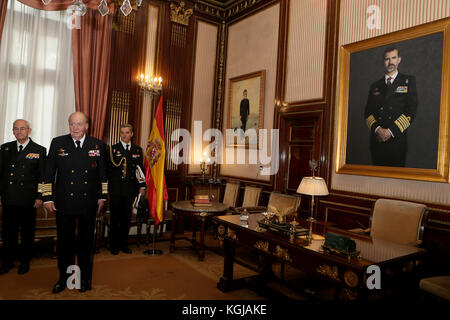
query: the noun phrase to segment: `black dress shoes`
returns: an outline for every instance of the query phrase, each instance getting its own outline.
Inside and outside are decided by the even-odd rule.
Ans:
[[[131,249],[127,248],[129,247],[124,247],[120,249],[122,250],[121,251],[125,253],[130,254],[132,253]]]
[[[80,287],[79,292],[85,292],[92,289],[91,281],[86,280],[82,280],[81,282],[81,286]]]
[[[0,275],[8,273],[13,267],[14,269],[14,264],[12,263],[4,263],[0,269]]]
[[[111,254],[116,255],[120,254],[119,253],[119,250],[117,249],[111,249]]]
[[[18,274],[24,274],[28,272],[30,268],[29,263],[21,263],[18,270]]]
[[[55,294],[62,292],[66,287],[66,281],[61,281],[61,280],[57,282],[54,286],[52,292]]]

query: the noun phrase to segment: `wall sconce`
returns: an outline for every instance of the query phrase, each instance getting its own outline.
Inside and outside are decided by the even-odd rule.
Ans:
[[[157,95],[161,94],[162,88],[162,78],[160,77],[150,77],[147,75],[141,74],[139,79],[139,83],[140,91],[146,93],[148,93],[152,95]]]

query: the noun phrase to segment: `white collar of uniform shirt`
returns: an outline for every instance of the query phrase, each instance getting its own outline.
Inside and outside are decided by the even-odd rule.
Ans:
[[[25,143],[21,144],[17,141],[16,140],[17,144],[17,149],[18,153],[20,151],[19,146],[22,145],[23,147],[22,151],[23,150],[24,150],[30,141],[29,137],[28,139]]]
[[[121,140],[120,141],[122,145],[124,150],[126,150],[126,147],[127,143],[126,143]],[[129,151],[131,151],[131,141],[128,143],[129,147]]]
[[[386,80],[390,77],[392,78],[391,83],[392,84],[395,80],[398,74],[398,71],[396,71],[396,73],[394,75],[390,76],[386,74],[385,75],[385,81],[386,85],[388,80]]]
[[[80,144],[80,148],[82,148],[84,143],[85,137],[86,139],[86,134],[78,141],[82,142]],[[77,146],[76,141],[77,141],[75,138],[74,140],[72,136],[73,141],[75,145],[76,148]]]

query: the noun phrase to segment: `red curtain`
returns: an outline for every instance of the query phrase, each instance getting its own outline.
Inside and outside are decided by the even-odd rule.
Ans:
[[[4,22],[6,14],[8,2],[8,0],[0,0],[0,41],[1,43],[1,39],[3,28]]]
[[[65,10],[73,4],[73,0],[53,0],[49,3],[46,5],[43,4],[42,0],[17,0],[20,2],[35,9],[51,11]],[[97,9],[98,5],[100,4],[101,0],[92,0],[88,1],[84,0],[86,7],[92,9]],[[110,7],[115,8],[114,7],[110,5]]]
[[[81,29],[73,29],[74,70],[76,105],[76,110],[86,113],[90,119],[90,134],[99,139],[103,139],[104,126],[106,118],[109,81],[111,46],[112,24],[113,18],[112,14],[102,17],[97,11],[89,10],[88,14],[82,17],[81,22]]]
[[[110,14],[104,17],[98,13],[97,8],[101,0],[92,0],[84,4],[90,9],[86,15],[81,18],[81,25],[80,29],[73,29],[72,36],[74,64],[74,78],[75,88],[76,110],[86,113],[90,119],[90,134],[95,137],[103,140],[103,135],[107,106],[107,101],[109,85],[110,56],[113,13],[116,6],[109,0]],[[41,0],[18,0],[21,2],[36,9],[45,10],[66,10],[73,2],[73,0],[52,0],[48,5],[44,5]],[[7,1],[1,0],[4,5],[0,8],[2,16],[0,16],[0,32],[3,25],[3,6],[6,13]]]

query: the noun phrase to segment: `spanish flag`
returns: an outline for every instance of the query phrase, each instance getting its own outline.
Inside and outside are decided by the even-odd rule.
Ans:
[[[146,178],[146,182],[148,189],[148,199],[150,211],[155,221],[155,226],[159,224],[163,219],[164,215],[164,200],[168,199],[167,189],[164,175],[165,157],[165,141],[164,134],[163,111],[163,100],[161,96],[153,122],[152,129],[147,145],[144,162],[144,166]]]

